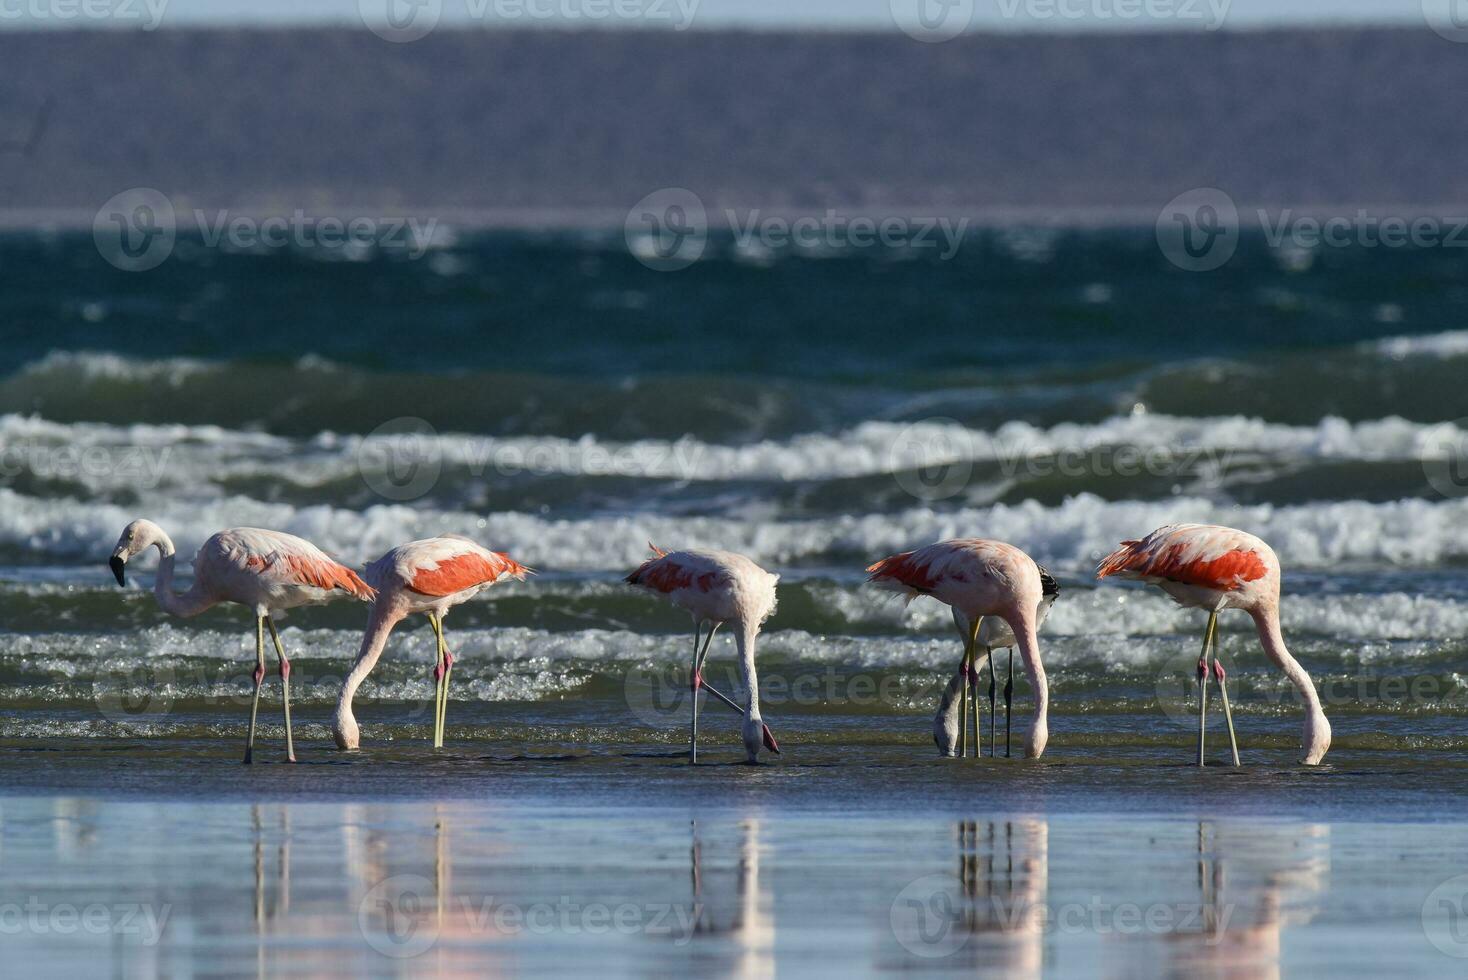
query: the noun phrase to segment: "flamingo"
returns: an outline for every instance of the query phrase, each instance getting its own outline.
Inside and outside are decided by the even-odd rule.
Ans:
[[[443,747],[449,681],[454,660],[444,639],[443,618],[452,607],[465,602],[506,575],[521,581],[534,572],[502,552],[490,551],[470,539],[453,533],[399,545],[368,565],[363,575],[377,593],[355,664],[343,683],[333,719],[333,737],[340,749],[353,750],[359,746],[359,729],[352,711],[353,696],[377,662],[395,625],[411,613],[425,613],[436,640],[434,748]]]
[[[287,761],[295,763],[289,697],[290,666],[272,617],[294,607],[323,603],[345,595],[371,602],[374,592],[353,570],[337,562],[308,541],[283,532],[245,527],[222,530],[206,540],[193,559],[194,582],[186,592],[176,594],[172,587],[176,558],[174,544],[160,526],[141,518],[125,526],[109,563],[119,585],[126,585],[124,571],[127,561],[151,547],[157,547],[160,557],[154,590],[158,606],[171,615],[188,619],[224,601],[253,608],[256,620],[256,665],[253,676],[254,692],[244,763],[252,763],[260,694],[265,672],[264,629],[268,626],[278,659],[282,683]]]
[[[1039,566],[1020,549],[1002,542],[979,539],[953,539],[883,559],[867,567],[870,582],[902,594],[907,602],[920,595],[930,595],[951,606],[963,618],[955,623],[967,623],[962,674],[971,672],[984,616],[996,616],[1009,625],[1034,693],[1035,703],[1026,744],[1026,757],[1040,758],[1048,741],[1048,686],[1036,636],[1039,610],[1045,591]],[[966,739],[967,695],[960,699],[960,742]]]
[[[1310,676],[1287,650],[1281,632],[1279,615],[1281,566],[1272,548],[1254,535],[1228,527],[1190,524],[1163,526],[1141,540],[1126,541],[1098,565],[1098,579],[1113,575],[1142,580],[1158,586],[1182,606],[1208,609],[1209,615],[1198,666],[1199,700],[1198,766],[1204,766],[1209,652],[1213,651],[1218,613],[1227,608],[1241,608],[1253,617],[1264,652],[1292,682],[1307,706],[1303,740],[1303,764],[1317,765],[1329,749],[1331,729]],[[1234,767],[1240,764],[1223,666],[1213,652],[1212,672],[1217,679],[1227,721]]]
[[[989,700],[991,757],[997,756],[997,741],[995,737],[997,672],[991,655],[995,648],[1009,647],[1008,675],[1004,689],[1006,713],[1006,758],[1010,757],[1010,712],[1013,690],[1013,648],[1015,641],[1013,632],[1003,620],[993,615],[984,619],[977,638],[974,661],[967,674],[968,684],[964,696],[974,703],[974,728],[975,756],[981,756],[977,702],[980,660],[988,661],[990,668]],[[950,757],[960,754],[960,692],[964,692],[965,672],[960,664],[960,669],[949,682],[942,696],[934,722],[934,739],[941,756]],[[1059,592],[1059,585],[1043,566],[1038,566],[1041,575],[1042,597],[1036,614],[1036,631],[1042,626]],[[953,619],[961,640],[967,643],[971,630],[968,620],[957,607],[952,607]]]
[[[689,764],[697,763],[698,691],[703,687],[743,715],[742,736],[749,764],[757,763],[761,746],[778,755],[779,747],[760,714],[758,682],[755,660],[756,640],[762,623],[773,613],[776,603],[776,586],[779,576],[768,572],[743,555],[725,551],[667,551],[648,544],[654,555],[626,577],[625,582],[667,597],[675,605],[690,613],[695,624],[691,677],[692,715]],[[748,702],[743,708],[704,682],[702,672],[714,633],[726,622],[733,622],[740,667]],[[705,622],[710,627],[700,649],[700,634]]]

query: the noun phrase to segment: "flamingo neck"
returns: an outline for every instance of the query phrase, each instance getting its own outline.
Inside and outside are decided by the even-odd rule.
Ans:
[[[755,658],[756,641],[759,630],[759,625],[741,622],[736,635],[736,643],[742,682],[746,692],[746,712],[748,718],[759,719],[760,715],[758,680]]]
[[[382,653],[392,629],[403,617],[402,613],[381,611],[374,605],[356,660],[343,683],[333,718],[333,736],[340,749],[357,749],[359,742],[359,729],[352,710],[352,701],[360,685],[371,672]]]
[[[173,542],[160,528],[152,545],[158,549],[160,558],[155,580],[155,596],[158,606],[171,615],[183,618],[188,618],[198,614],[215,604],[216,600],[206,595],[197,579],[188,591],[176,593],[173,588],[176,560],[176,554]]]
[[[1014,634],[1024,668],[1031,687],[1034,704],[1026,745],[1026,757],[1038,758],[1042,755],[1048,741],[1048,679],[1040,656],[1033,616],[1021,613],[1006,618]]]
[[[1316,688],[1309,674],[1289,652],[1282,636],[1277,606],[1270,605],[1252,611],[1262,646],[1266,654],[1290,680],[1306,706],[1306,716],[1303,741],[1303,762],[1308,765],[1317,764],[1329,748],[1331,737],[1331,728],[1322,708]]]

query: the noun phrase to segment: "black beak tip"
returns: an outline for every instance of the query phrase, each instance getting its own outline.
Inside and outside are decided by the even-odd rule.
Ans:
[[[125,586],[125,573],[124,575],[125,562],[120,556],[114,556],[109,560],[109,565],[116,579],[117,583],[121,586]]]

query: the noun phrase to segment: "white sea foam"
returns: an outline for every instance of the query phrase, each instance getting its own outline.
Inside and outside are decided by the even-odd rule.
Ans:
[[[808,434],[741,445],[713,444],[692,438],[622,442],[587,436],[574,439],[546,436],[494,437],[447,433],[412,443],[414,461],[491,482],[521,475],[605,476],[688,481],[851,479],[961,462],[997,465],[1002,480],[1057,472],[1053,459],[1129,447],[1147,452],[1133,461],[1139,472],[1211,474],[1238,457],[1262,456],[1287,461],[1416,461],[1439,458],[1468,432],[1392,418],[1353,423],[1329,417],[1312,426],[1289,426],[1239,416],[1197,419],[1139,414],[1092,423],[1066,423],[1046,428],[1015,421],[988,432],[937,420],[909,424],[869,421],[834,435]],[[208,425],[57,423],[34,416],[0,415],[0,464],[6,477],[25,471],[72,480],[94,492],[175,487],[195,494],[212,492],[223,481],[265,477],[308,488],[373,477],[398,460],[404,446],[390,437],[322,433],[310,439],[293,439]],[[1080,473],[1116,464],[1099,457],[1068,461]]]
[[[626,569],[645,557],[648,540],[670,547],[716,547],[742,551],[771,566],[819,562],[845,567],[937,540],[970,535],[1011,541],[1061,571],[1084,575],[1119,542],[1171,522],[1222,523],[1251,530],[1275,546],[1289,574],[1290,568],[1332,569],[1344,564],[1415,567],[1468,559],[1468,498],[1434,502],[1418,499],[1379,503],[1352,501],[1293,506],[1230,506],[1199,498],[1180,497],[1157,501],[1109,501],[1084,493],[1051,508],[1035,502],[943,511],[919,507],[892,514],[864,514],[789,521],[697,516],[679,517],[643,513],[559,520],[523,513],[475,513],[383,504],[358,511],[322,505],[302,508],[236,496],[202,500],[162,497],[145,507],[31,497],[0,488],[0,545],[46,557],[76,559],[105,555],[125,523],[143,511],[166,528],[187,555],[213,531],[243,525],[271,527],[301,535],[350,562],[358,564],[410,539],[450,531],[469,535],[541,569],[578,571]]]
[[[1423,335],[1404,335],[1385,338],[1362,345],[1364,349],[1396,359],[1415,357],[1453,358],[1468,355],[1468,331],[1455,330]]]

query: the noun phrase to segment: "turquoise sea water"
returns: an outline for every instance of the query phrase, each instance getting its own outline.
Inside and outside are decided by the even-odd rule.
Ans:
[[[1136,941],[1105,938],[1098,928],[993,933],[991,891],[1069,908],[1091,891],[1111,902],[1194,902],[1251,975],[1279,967],[1442,972],[1458,962],[1431,941],[1433,890],[1466,871],[1460,822],[1468,751],[1468,515],[1460,457],[1468,427],[1468,266],[1454,249],[1274,249],[1248,236],[1223,270],[1197,275],[1169,265],[1149,231],[975,231],[950,261],[912,250],[751,253],[719,238],[691,269],[660,273],[636,261],[621,233],[441,235],[419,260],[366,248],[223,251],[184,239],[160,268],[131,274],[103,262],[88,236],[31,232],[0,237],[0,732],[0,894],[119,903],[145,880],[178,909],[151,947],[112,937],[89,945],[26,926],[14,946],[43,973],[116,962],[120,972],[257,972],[303,962],[329,972],[536,970],[595,963],[614,973],[926,969],[1073,974],[1234,971],[1193,929],[1156,929]],[[119,530],[136,515],[162,523],[186,556],[215,529],[244,523],[291,530],[357,565],[410,538],[452,530],[511,553],[540,572],[456,609],[446,625],[457,659],[444,755],[428,750],[431,634],[406,622],[356,702],[365,751],[337,755],[326,724],[366,616],[356,605],[300,610],[287,619],[299,768],[273,764],[283,735],[274,684],[262,709],[265,766],[238,767],[248,707],[251,625],[239,609],[168,621],[151,602],[149,560],[118,590],[104,564]],[[936,760],[929,737],[932,708],[959,651],[944,611],[925,599],[907,609],[862,587],[862,567],[883,555],[959,534],[1011,540],[1053,569],[1063,590],[1041,639],[1051,682],[1050,746],[1043,762]],[[1093,564],[1119,540],[1189,519],[1243,526],[1273,543],[1285,567],[1284,632],[1321,691],[1335,740],[1320,771],[1294,768],[1302,716],[1289,685],[1265,662],[1245,618],[1221,623],[1245,773],[1187,768],[1197,731],[1192,678],[1202,621],[1149,590],[1093,582]],[[732,714],[706,709],[699,772],[685,772],[687,621],[619,584],[651,540],[665,547],[733,547],[781,574],[780,605],[760,645],[763,712],[785,752],[768,770],[741,768]],[[694,904],[703,881],[716,914],[688,943],[561,929],[488,934],[478,898]],[[415,919],[431,904],[440,938],[406,967],[353,923],[403,846]],[[940,957],[906,947],[890,910],[907,883],[948,873],[915,907],[953,911],[975,938]],[[1239,876],[1241,918],[1221,924],[1217,894]],[[735,689],[731,650],[715,648],[710,678]],[[1019,677],[1013,725],[1021,746],[1030,693]],[[1221,717],[1211,723],[1213,760],[1225,759]]]

